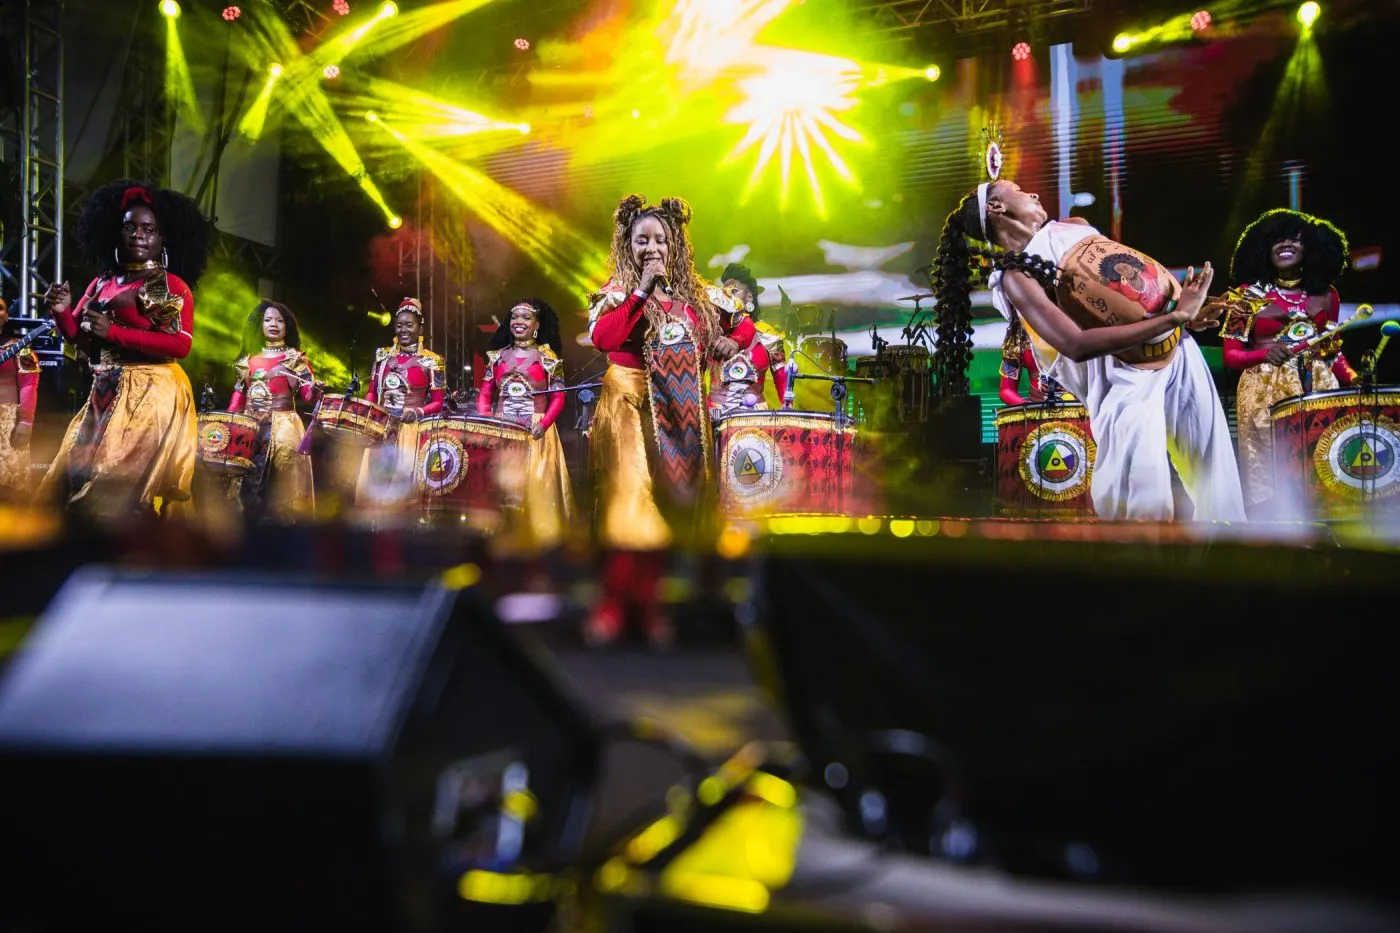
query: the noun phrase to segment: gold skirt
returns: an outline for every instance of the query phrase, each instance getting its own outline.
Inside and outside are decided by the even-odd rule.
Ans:
[[[269,515],[279,520],[288,521],[315,515],[314,488],[311,458],[296,451],[305,433],[305,425],[295,411],[276,411],[270,413],[270,425],[264,494]],[[240,484],[250,480],[240,479]]]
[[[29,472],[30,458],[28,449],[20,449],[13,446],[12,433],[18,422],[19,403],[0,403],[0,502],[20,502],[28,491],[30,484]]]
[[[374,509],[405,509],[417,506],[419,502],[414,476],[419,443],[420,422],[399,422],[397,428],[385,442],[364,452],[356,487],[356,504],[360,507]]]
[[[603,384],[591,428],[590,468],[594,476],[596,492],[596,518],[600,543],[607,548],[621,550],[658,550],[670,546],[672,534],[655,501],[647,441],[650,418],[646,374],[642,370],[610,364],[603,377]]]
[[[1274,494],[1274,472],[1272,422],[1269,408],[1280,400],[1302,394],[1302,386],[1295,364],[1291,363],[1280,366],[1264,363],[1245,370],[1240,377],[1237,392],[1237,425],[1239,454],[1245,503],[1255,505],[1268,501]],[[1313,391],[1325,391],[1338,388],[1339,384],[1331,369],[1331,361],[1313,359],[1311,363]]]
[[[108,400],[104,414],[90,397],[74,418],[38,492],[39,501],[84,509],[97,516],[120,517],[141,509],[154,508],[157,499],[161,500],[161,514],[178,515],[189,504],[197,453],[197,420],[191,383],[182,368],[173,362],[123,365],[116,386],[115,398]]]

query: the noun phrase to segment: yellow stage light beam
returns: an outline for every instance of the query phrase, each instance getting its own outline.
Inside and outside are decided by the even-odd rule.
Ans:
[[[181,8],[179,4],[176,0],[163,0],[159,5],[159,9],[162,15],[168,19],[173,19],[178,18],[181,14]]]
[[[414,139],[441,139],[472,136],[484,133],[506,133],[503,145],[513,145],[519,135],[529,134],[530,128],[528,124],[494,118],[400,84],[380,78],[368,78],[357,93],[337,97],[337,102],[342,109],[356,111],[362,109],[386,114],[399,131]]]
[[[382,128],[428,169],[468,210],[518,248],[551,280],[579,295],[588,294],[600,285],[606,272],[607,253],[552,212],[493,180],[481,171],[457,161],[402,133],[381,116],[375,123]]]
[[[174,102],[177,112],[196,134],[204,134],[204,122],[200,112],[191,74],[180,37],[177,22],[179,15],[179,5],[172,0],[167,0],[175,12],[166,12],[166,5],[162,2],[162,11],[165,16],[167,45],[166,50],[165,87],[167,97]]]
[[[377,57],[408,44],[443,27],[493,1],[491,0],[449,0],[406,12],[398,12],[392,3],[381,5],[377,14],[375,28],[357,39],[355,54],[363,58]],[[394,7],[394,14],[385,14],[387,7]]]
[[[1321,9],[1320,5],[1312,0],[1311,0],[1300,5],[1295,16],[1306,31],[1311,29],[1321,13]]]
[[[273,91],[283,72],[282,65],[274,63],[268,68],[268,75],[258,95],[240,120],[238,130],[241,135],[253,141],[259,139],[264,129]]]

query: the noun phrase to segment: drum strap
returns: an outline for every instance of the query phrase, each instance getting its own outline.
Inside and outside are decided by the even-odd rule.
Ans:
[[[687,506],[698,505],[709,461],[705,445],[707,430],[705,409],[702,401],[699,353],[688,326],[683,338],[665,343],[655,334],[648,337],[646,349],[649,400],[656,432],[659,464],[658,476],[677,505]]]

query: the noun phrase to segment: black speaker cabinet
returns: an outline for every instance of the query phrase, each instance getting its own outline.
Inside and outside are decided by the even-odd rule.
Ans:
[[[1327,891],[1349,896],[1397,897],[1389,860],[1400,821],[1389,743],[1395,707],[1393,654],[1382,647],[1400,573],[1400,554],[1317,546],[1267,546],[1227,540],[1132,544],[1132,528],[1102,528],[1099,540],[1059,544],[1028,540],[1029,526],[999,525],[1006,540],[945,535],[897,537],[790,536],[769,538],[758,582],[758,615],[790,722],[820,781],[840,798],[851,830],[942,858],[1000,865],[1016,874],[1208,892]]]
[[[97,568],[80,571],[61,590],[0,682],[0,800],[5,800],[5,893],[0,899],[0,929],[443,930],[461,871],[485,863],[547,870],[575,857],[586,829],[599,749],[592,728],[531,644],[501,626],[474,592],[443,587],[313,582],[267,576],[139,574]],[[515,827],[492,802],[509,790],[528,790],[536,802],[534,818]]]

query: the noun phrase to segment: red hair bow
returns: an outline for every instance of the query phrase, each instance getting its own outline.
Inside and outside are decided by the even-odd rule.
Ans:
[[[143,203],[149,207],[154,207],[149,193],[147,189],[143,187],[130,187],[125,190],[122,196],[120,208],[124,213],[133,201],[137,201]]]

